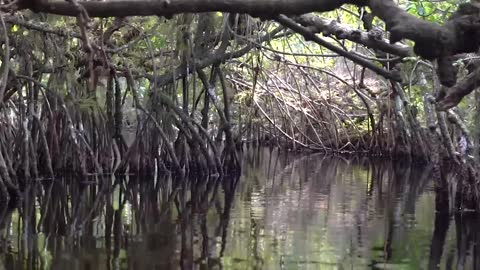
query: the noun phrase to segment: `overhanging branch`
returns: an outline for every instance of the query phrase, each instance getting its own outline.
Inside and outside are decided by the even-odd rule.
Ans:
[[[180,13],[222,12],[241,13],[246,13],[254,16],[268,19],[277,18],[279,14],[292,15],[299,15],[312,12],[322,12],[334,10],[345,4],[353,4],[359,6],[369,6],[375,16],[383,20],[391,34],[390,38],[391,44],[404,38],[415,42],[414,51],[417,55],[430,60],[439,59],[439,75],[454,69],[449,58],[457,54],[476,52],[480,46],[480,8],[471,3],[459,4],[458,9],[445,25],[441,25],[423,20],[410,14],[397,5],[394,0],[114,0],[106,1],[82,1],[77,3],[92,17],[160,16],[168,17]],[[68,16],[76,16],[78,11],[75,7],[66,1],[60,0],[16,0],[16,10],[29,9],[33,11]],[[347,53],[318,37],[309,31],[304,32],[301,25],[294,23],[288,27],[298,27],[295,31],[331,50],[338,53],[355,62],[389,79],[399,80],[398,76],[380,68],[365,59]],[[442,76],[441,84],[448,87],[455,83],[456,73],[449,76]],[[454,91],[451,93],[462,93],[471,91],[470,87],[461,87],[462,91]],[[14,11],[10,5],[0,7],[4,11]],[[360,35],[360,40],[355,42],[365,45],[366,41]],[[286,21],[281,22],[286,26]],[[454,88],[463,84],[459,83]],[[286,20],[291,20],[285,16]],[[354,34],[351,39],[355,38]]]
[[[333,10],[347,3],[362,4],[366,0],[264,0],[260,1],[256,0],[155,0],[120,0],[110,1],[83,1],[78,3],[84,7],[90,17],[114,17],[137,16],[169,16],[181,13],[196,13],[217,11],[221,12],[246,13],[262,17],[269,17],[276,14],[282,14],[297,15],[317,11],[321,12]],[[60,0],[49,1],[31,0],[19,0],[18,9],[30,9],[34,11],[67,16],[76,16],[77,12],[73,6],[66,1]]]
[[[296,23],[285,15],[279,15],[276,19],[278,22],[287,27],[298,33],[304,35],[305,39],[313,41],[318,44],[348,59],[386,78],[396,81],[400,82],[401,80],[400,75],[395,73],[390,72],[361,57],[347,52],[340,48],[335,46],[321,38],[304,27]]]
[[[424,58],[431,60],[442,57],[455,55],[461,53],[468,53],[477,51],[480,44],[480,12],[480,8],[469,3],[461,4],[453,16],[449,19],[445,25],[441,25],[421,19],[410,14],[401,8],[392,0],[369,0],[368,5],[376,16],[383,20],[391,34],[391,42],[395,42],[405,38],[416,42],[414,49],[416,54]]]
[[[78,33],[70,31],[65,31],[67,30],[53,28],[46,24],[39,22],[30,22],[17,18],[19,17],[13,16],[9,16],[5,17],[5,24],[17,25],[25,28],[30,30],[37,31],[49,34],[52,34],[64,37],[79,38],[82,36]]]
[[[437,97],[437,104],[436,108],[443,111],[455,107],[465,96],[469,94],[480,86],[480,68],[477,68],[474,72],[470,73],[466,78],[459,82],[453,87],[450,88],[445,91],[445,96]]]
[[[295,21],[317,33],[321,32],[324,36],[328,36],[332,35],[339,40],[346,39],[373,49],[377,49],[387,53],[393,54],[402,57],[412,56],[413,52],[411,47],[403,45],[390,44],[388,40],[381,37],[375,37],[364,31],[356,29],[344,24],[342,24],[335,20],[322,18],[313,14],[307,14],[294,17]]]

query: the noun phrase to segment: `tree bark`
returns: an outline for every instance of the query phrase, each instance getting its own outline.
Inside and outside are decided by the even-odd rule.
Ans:
[[[366,0],[263,0],[261,1],[255,0],[157,0],[153,1],[149,0],[118,0],[116,1],[84,1],[78,2],[85,10],[90,17],[114,17],[137,16],[164,16],[168,17],[180,13],[196,13],[218,11],[222,12],[255,14],[258,16],[264,16],[269,17],[273,15],[280,14],[298,15],[314,11],[323,12],[333,10],[347,3],[356,4],[365,4]],[[30,9],[34,11],[67,16],[77,16],[78,12],[77,8],[69,2],[56,0],[52,1],[28,0],[22,0],[17,3],[18,9]]]

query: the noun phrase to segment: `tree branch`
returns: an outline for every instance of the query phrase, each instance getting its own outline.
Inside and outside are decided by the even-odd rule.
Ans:
[[[333,45],[321,38],[316,35],[304,27],[296,23],[285,15],[280,15],[275,19],[283,25],[304,36],[306,40],[311,40],[324,47],[350,60],[368,69],[369,69],[382,76],[389,79],[400,82],[401,80],[400,75],[395,73],[390,72],[361,57],[347,52],[340,48]]]
[[[52,34],[64,37],[82,38],[80,33],[78,33],[66,30],[60,29],[51,28],[49,25],[41,22],[36,21],[34,22],[29,22],[21,19],[15,16],[9,16],[5,17],[5,23],[8,24],[17,25],[25,28],[30,30],[42,32],[50,34]]]
[[[218,11],[222,12],[243,13],[268,17],[277,14],[282,14],[297,15],[315,11],[323,12],[333,10],[347,3],[360,4],[365,3],[365,0],[263,0],[261,1],[255,0],[150,0],[118,0],[114,1],[85,1],[79,2],[85,9],[90,17],[114,17],[137,16],[170,16],[181,13],[194,13]],[[42,1],[20,0],[17,9],[30,9],[34,11],[67,16],[75,16],[78,14],[74,7],[67,2],[62,0],[46,1]]]
[[[375,15],[384,21],[391,34],[391,42],[394,43],[404,38],[415,41],[414,51],[418,55],[430,60],[460,53],[476,51],[480,44],[480,13],[468,3],[459,5],[459,8],[455,14],[444,26],[423,20],[410,14],[401,8],[392,0],[114,0],[105,1],[82,1],[77,3],[92,17],[160,16],[170,16],[181,13],[222,12],[245,13],[264,18],[274,18],[277,14],[298,15],[313,12],[322,12],[334,10],[345,4],[353,4],[359,6],[369,6]],[[28,9],[39,12],[68,16],[78,16],[78,10],[66,1],[58,0],[35,1],[31,0],[18,0],[17,10]]]
[[[480,86],[480,67],[473,72],[468,75],[465,79],[459,82],[453,87],[447,90],[446,91],[446,95],[443,97],[437,97],[437,104],[436,109],[443,111],[452,108],[458,104],[462,99],[464,97]]]
[[[373,49],[376,49],[399,56],[404,57],[412,56],[413,52],[411,47],[403,45],[390,44],[388,40],[381,37],[373,36],[369,33],[355,29],[347,25],[342,24],[335,20],[327,19],[311,14],[307,14],[295,17],[294,20],[314,32],[319,32],[326,36],[332,35],[336,38],[340,40],[344,39],[349,40]]]
[[[376,16],[383,20],[391,34],[390,40],[394,43],[402,39],[409,39],[415,41],[414,53],[426,59],[432,60],[438,58],[462,53],[475,52],[480,44],[480,39],[478,35],[480,32],[480,10],[469,3],[459,5],[457,12],[443,26],[414,16],[402,9],[392,0],[370,0],[368,5]]]
[[[225,52],[220,48],[213,53],[193,63],[193,61],[189,61],[189,67],[185,69],[185,66],[181,65],[176,68],[171,72],[168,72],[158,76],[156,78],[149,74],[145,74],[141,76],[151,81],[155,81],[157,86],[158,87],[166,85],[175,81],[187,75],[187,71],[190,73],[194,72],[198,69],[202,69],[206,67],[224,62],[229,59],[238,58],[246,54],[252,50],[256,45],[252,43],[238,50],[231,52]],[[282,30],[285,29],[282,27],[278,27],[271,32],[257,39],[257,43],[262,43],[268,41]]]

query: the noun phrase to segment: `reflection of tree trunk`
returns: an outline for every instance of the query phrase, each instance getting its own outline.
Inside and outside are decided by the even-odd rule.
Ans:
[[[387,172],[389,181],[388,182],[387,205],[385,218],[386,226],[386,236],[384,246],[384,253],[385,261],[389,261],[393,255],[392,243],[393,244],[395,232],[395,213],[397,209],[398,205],[398,201],[396,200],[397,194],[403,190],[403,179],[396,174],[392,167],[388,166]]]
[[[394,217],[394,210],[389,207],[387,211],[386,220],[387,225],[386,232],[386,239],[384,245],[384,258],[385,262],[388,262],[392,257],[393,253],[392,246],[394,235],[394,227],[395,229],[394,222],[395,224]]]
[[[447,256],[445,269],[454,269],[453,267],[455,256],[454,257],[454,252],[452,249]]]
[[[384,174],[385,172],[382,166],[378,166],[374,163],[372,163],[372,186],[373,194],[377,193],[376,194],[375,199],[376,197],[375,204],[375,211],[380,212],[378,213],[383,213],[385,208],[385,202],[383,199],[384,196],[383,187]]]
[[[5,204],[0,204],[0,234],[3,238],[7,238],[10,233],[9,231],[13,229],[11,227],[12,223],[12,219],[13,209],[8,207],[9,206]],[[16,264],[15,263],[15,258],[13,253],[7,252],[8,248],[8,241],[1,241],[0,247],[2,251],[3,257],[3,263],[4,269],[15,269]],[[17,257],[19,261],[21,257]]]
[[[110,262],[111,259],[112,231],[114,216],[114,210],[112,202],[112,196],[106,200],[105,213],[105,247],[107,255],[108,261]],[[111,263],[107,263],[108,268],[111,265],[109,264]]]
[[[224,210],[221,216],[219,227],[222,229],[220,257],[223,257],[226,245],[227,235],[227,231],[230,218],[230,213],[234,200],[234,196],[236,187],[239,181],[239,177],[235,177],[234,179],[224,179],[223,185],[224,189],[225,199]]]
[[[478,229],[477,230],[476,228],[475,233],[473,240],[474,241],[473,250],[473,263],[474,269],[480,269],[480,247],[479,249],[480,241],[480,233]],[[474,223],[474,227],[477,224],[479,220],[477,218],[477,222]]]
[[[121,244],[121,237],[123,233],[122,230],[122,215],[121,213],[122,209],[116,209],[114,213],[113,231],[114,237],[114,247],[113,254],[114,258],[118,258],[120,252]]]
[[[201,256],[202,260],[201,262],[203,262],[203,260],[208,263],[209,263],[209,256],[210,258],[209,249],[209,240],[207,224],[207,220],[206,215],[202,215],[201,220],[201,225],[202,243],[202,247]],[[200,268],[201,269],[208,269],[206,264],[202,263],[201,263]]]
[[[457,213],[455,216],[456,229],[457,243],[457,264],[455,269],[480,269],[480,251],[478,248],[479,240],[479,236],[478,225],[479,219],[474,214],[468,213]],[[467,259],[471,257],[471,261]],[[471,262],[471,265],[467,264]]]
[[[465,232],[466,228],[466,223],[463,219],[459,214],[456,214],[455,217],[456,230],[457,250],[457,262],[456,269],[464,269],[465,263],[465,257],[468,245],[468,236]]]
[[[186,185],[182,185],[182,190],[178,197],[179,201],[178,205],[181,218],[181,246],[180,261],[181,269],[193,269],[193,232],[192,223],[195,221],[192,209],[192,201],[186,201],[187,198],[186,193]]]
[[[436,210],[435,219],[434,230],[431,243],[429,261],[428,265],[428,269],[438,269],[442,256],[444,246],[450,222],[449,217],[449,203],[448,190],[446,186],[437,186],[436,189],[435,206]]]
[[[259,254],[259,235],[260,229],[257,224],[254,218],[252,216],[250,219],[251,225],[251,229],[250,233],[252,238],[251,241],[252,252],[255,260],[255,268],[253,269],[262,269],[263,261],[263,260]]]

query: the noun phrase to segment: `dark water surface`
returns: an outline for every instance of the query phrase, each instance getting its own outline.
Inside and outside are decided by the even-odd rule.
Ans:
[[[113,179],[109,177],[99,179],[103,185],[79,184],[84,179],[65,179],[54,181],[41,181],[28,188],[29,199],[16,208],[0,208],[0,269],[206,269],[438,269],[480,269],[480,222],[470,213],[447,215],[435,211],[436,201],[429,169],[412,167],[406,164],[358,159],[349,160],[322,156],[295,157],[266,149],[257,149],[244,153],[244,168],[241,178],[181,180],[168,178],[135,178]]]

